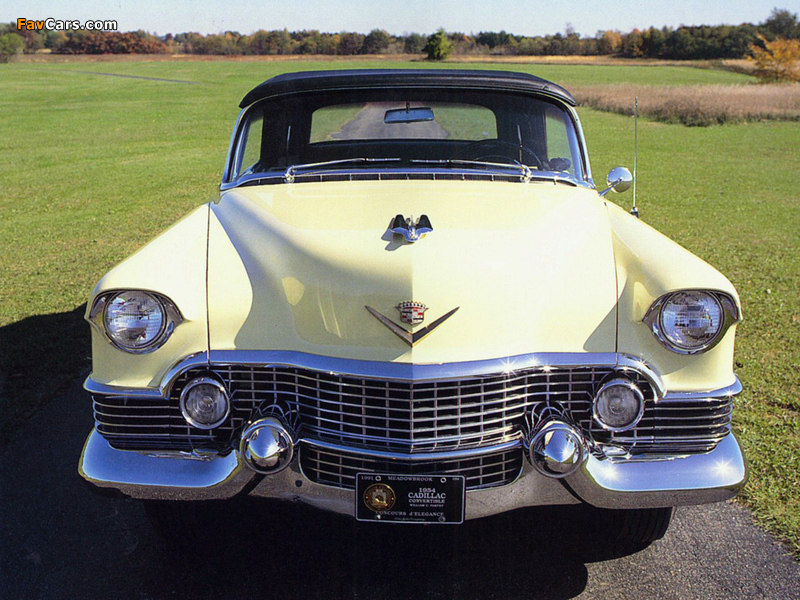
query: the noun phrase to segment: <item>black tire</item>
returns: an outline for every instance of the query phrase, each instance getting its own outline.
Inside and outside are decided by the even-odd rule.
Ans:
[[[611,510],[607,511],[611,525],[615,531],[617,539],[624,543],[640,546],[646,546],[662,538],[666,533],[670,524],[673,513],[673,507],[662,508],[623,510]]]

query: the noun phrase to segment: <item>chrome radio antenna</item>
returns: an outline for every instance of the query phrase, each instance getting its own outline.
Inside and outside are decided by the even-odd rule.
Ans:
[[[635,96],[634,111],[634,156],[633,179],[633,202],[631,214],[639,219],[639,212],[636,203],[636,192],[637,170],[638,142],[638,96]]]

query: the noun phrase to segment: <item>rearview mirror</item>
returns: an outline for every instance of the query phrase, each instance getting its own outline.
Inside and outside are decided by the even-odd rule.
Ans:
[[[391,109],[386,111],[384,118],[385,124],[402,123],[410,123],[431,121],[435,120],[433,110],[429,107],[421,107],[413,108],[407,107],[403,109]]]

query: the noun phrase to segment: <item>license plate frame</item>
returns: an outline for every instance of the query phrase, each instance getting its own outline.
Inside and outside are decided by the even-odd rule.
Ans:
[[[450,475],[402,475],[378,473],[358,473],[356,477],[355,514],[357,521],[414,524],[460,524],[464,522],[466,499],[466,488],[464,476]]]

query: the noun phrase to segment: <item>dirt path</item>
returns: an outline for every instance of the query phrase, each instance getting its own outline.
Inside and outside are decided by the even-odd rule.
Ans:
[[[332,138],[337,140],[356,139],[446,139],[450,134],[435,121],[407,123],[384,124],[384,117],[386,110],[401,107],[396,103],[388,102],[386,103],[369,103],[358,113],[354,119],[344,125],[339,132],[332,134]]]

